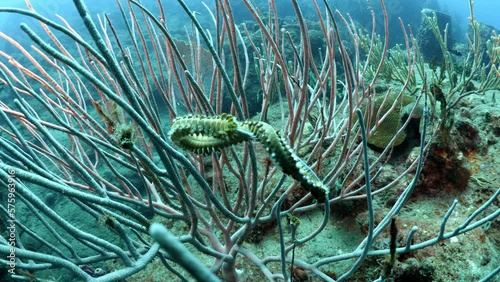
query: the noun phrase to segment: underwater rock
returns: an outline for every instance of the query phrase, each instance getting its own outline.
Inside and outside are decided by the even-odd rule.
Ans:
[[[397,262],[394,267],[391,276],[391,281],[417,281],[428,282],[434,281],[433,277],[434,269],[431,263],[430,264],[428,259],[421,263],[415,258],[410,258],[403,262]]]
[[[478,22],[476,23],[479,25],[479,29],[480,45],[481,43],[480,49],[482,50],[486,50],[486,42],[488,42],[494,34],[500,34],[500,30],[495,28],[495,27],[484,23]],[[486,52],[484,52],[481,56],[481,63],[486,64],[490,63],[490,58]],[[468,34],[474,34],[474,29],[473,31],[472,26],[469,25],[468,31]]]
[[[417,37],[418,44],[421,52],[423,56],[426,61],[432,61],[436,64],[440,64],[443,59],[443,53],[440,45],[438,41],[431,25],[426,18],[427,17],[432,19],[434,15],[436,16],[439,30],[441,31],[441,35],[446,42],[450,45],[452,44],[451,31],[451,16],[447,14],[437,11],[429,9],[423,9],[422,12],[422,19]],[[444,37],[444,31],[448,24],[448,31],[446,40]],[[445,46],[448,50],[451,46]]]

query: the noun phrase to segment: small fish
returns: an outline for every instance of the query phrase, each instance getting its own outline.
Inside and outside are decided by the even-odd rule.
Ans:
[[[451,49],[446,50],[452,54],[453,54],[457,56],[462,56],[463,54],[463,53],[457,50]]]

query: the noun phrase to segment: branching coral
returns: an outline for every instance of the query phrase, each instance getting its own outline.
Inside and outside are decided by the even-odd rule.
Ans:
[[[489,57],[491,62],[491,66],[495,71],[497,74],[499,78],[500,76],[500,72],[499,68],[500,62],[500,36],[495,33],[491,36],[491,39],[486,42],[487,50],[487,54]]]

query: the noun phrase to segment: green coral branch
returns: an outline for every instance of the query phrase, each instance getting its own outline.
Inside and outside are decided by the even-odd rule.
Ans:
[[[169,133],[170,139],[177,145],[184,149],[197,154],[208,154],[242,142],[256,140],[263,144],[267,152],[284,173],[290,176],[301,183],[302,187],[310,191],[314,198],[318,200],[324,200],[329,194],[329,189],[303,160],[294,153],[292,149],[280,135],[276,131],[272,126],[264,122],[256,121],[247,121],[239,122],[232,116],[228,114],[221,114],[223,115],[211,116],[193,115],[177,118],[173,123]]]
[[[374,77],[377,71],[376,66],[383,60],[385,60],[379,76],[387,82],[396,81],[402,85],[406,84],[406,82],[410,73],[410,67],[409,60],[413,59],[408,57],[413,54],[409,54],[406,48],[402,48],[399,44],[388,50],[387,58],[384,55],[384,45],[381,36],[377,35],[374,39],[372,44],[371,34],[367,33],[362,30],[359,30],[360,42],[360,47],[366,54],[370,54],[370,57],[366,59],[374,63],[367,68],[367,73],[369,77]],[[412,73],[409,81],[408,88],[410,92],[413,92],[417,85],[416,75]]]

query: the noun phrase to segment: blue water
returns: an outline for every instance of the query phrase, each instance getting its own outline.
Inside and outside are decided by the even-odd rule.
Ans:
[[[428,0],[424,1],[396,0],[386,0],[385,2],[388,9],[396,11],[401,7],[414,6],[417,10],[421,7],[430,7],[451,14],[454,20],[458,25],[463,26],[467,25],[469,14],[469,0]],[[500,1],[496,0],[474,0],[476,19],[480,22],[488,24],[500,29],[500,19],[499,15],[500,7]],[[63,16],[69,16],[74,15],[73,1],[69,0],[52,0],[50,1],[33,1],[33,5],[41,14],[48,15],[59,14]],[[363,9],[370,5],[378,5],[379,1],[375,0],[368,1],[364,0],[340,0],[332,1],[328,1],[333,8],[348,9],[355,13],[355,9]],[[92,14],[101,13],[105,11],[110,12],[116,11],[116,6],[115,1],[99,1],[98,5],[93,4],[88,6]],[[25,7],[24,1],[0,0],[0,6],[9,7]],[[189,6],[198,8],[197,10],[204,11],[199,0],[184,0]],[[290,0],[276,0],[277,5],[283,9],[287,7],[291,9]],[[4,16],[0,14],[0,27],[3,29],[11,27],[3,21]],[[178,7],[176,1],[172,0],[164,1],[165,6]],[[240,0],[232,0],[234,6],[239,8]],[[297,0],[302,4],[307,4],[311,2],[310,0]],[[254,3],[267,3],[267,0],[253,0]],[[211,6],[214,0],[206,0],[207,5]],[[394,16],[400,16],[405,20],[405,15],[394,13]],[[142,3],[150,2],[154,4],[156,0],[146,0]]]
[[[474,13],[476,18],[479,22],[494,26],[498,29],[500,29],[500,1],[496,0],[474,0]],[[442,11],[446,12],[452,15],[453,19],[462,25],[467,25],[467,20],[470,14],[469,11],[469,4],[467,0],[437,0],[438,3]]]
[[[461,42],[466,42],[466,35],[468,28],[470,12],[468,0],[428,0],[424,1],[396,0],[385,0],[387,8],[391,32],[390,39],[392,44],[401,43],[403,39],[399,22],[399,18],[403,19],[405,26],[410,25],[414,33],[418,30],[421,20],[421,15],[420,11],[424,8],[429,8],[450,14],[452,18],[452,33],[454,41]],[[344,14],[349,13],[359,25],[369,31],[371,30],[371,22],[370,7],[375,8],[377,19],[377,33],[383,34],[383,19],[380,9],[380,2],[376,0],[329,0],[330,8],[339,10]],[[65,18],[76,30],[84,32],[83,26],[71,0],[53,0],[49,1],[31,1],[37,12],[59,22],[53,15],[57,14]],[[500,18],[497,13],[500,9],[500,0],[475,0],[474,8],[476,20],[500,29]],[[26,22],[36,30],[40,28],[32,19],[18,15],[1,13],[0,18],[0,30],[12,36],[21,43],[29,43],[22,40],[19,26],[21,22]],[[99,1],[96,6],[97,1],[87,1],[90,14],[96,19],[98,15],[102,16],[105,11],[114,22],[121,21],[121,16],[115,1]],[[167,23],[175,18],[174,26],[181,29],[177,22],[186,23],[187,28],[191,27],[188,18],[179,18],[184,14],[175,0],[163,0],[167,16]],[[210,17],[205,7],[197,0],[184,0],[191,9],[198,12],[197,17],[208,27],[212,26]],[[231,0],[236,23],[252,18],[241,0]],[[295,14],[289,0],[275,0],[280,18]],[[310,0],[298,0],[300,6],[304,15],[315,14]],[[25,1],[0,0],[0,6],[25,8]],[[252,2],[266,12],[268,0],[253,0]],[[156,7],[156,0],[142,0],[143,4],[148,7]],[[206,0],[207,6],[213,9],[214,0]],[[7,48],[7,52],[9,47],[2,42],[0,45],[0,49]],[[127,6],[126,1],[121,1],[123,6]]]

